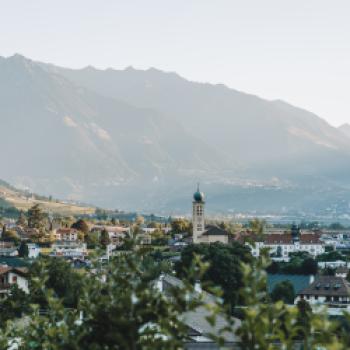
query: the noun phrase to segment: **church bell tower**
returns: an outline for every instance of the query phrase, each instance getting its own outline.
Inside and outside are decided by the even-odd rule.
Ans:
[[[201,234],[205,231],[205,226],[204,207],[205,205],[204,196],[203,192],[200,192],[198,184],[197,191],[194,193],[193,198],[193,218],[192,222],[193,226],[193,243],[200,243],[200,238]]]

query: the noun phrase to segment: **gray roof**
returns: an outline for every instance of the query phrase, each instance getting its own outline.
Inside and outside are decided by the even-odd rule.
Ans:
[[[336,273],[348,273],[349,271],[349,269],[345,266],[341,266],[336,269]]]
[[[225,230],[220,228],[220,227],[212,225],[207,225],[205,229],[206,229],[204,233],[201,235],[208,236],[227,236],[228,234],[229,233]]]
[[[190,328],[189,335],[199,341],[206,339],[207,342],[209,338],[205,338],[210,334],[214,334],[218,336],[220,334],[220,330],[228,326],[228,323],[225,316],[222,314],[217,315],[215,325],[213,326],[208,322],[206,318],[212,314],[205,306],[200,306],[193,311],[187,312],[183,315],[183,321]],[[169,275],[165,275],[162,281],[171,286],[183,287],[183,282],[177,278]],[[217,298],[209,293],[203,291],[201,292],[203,300],[206,305],[214,304]],[[233,333],[226,332],[221,335],[225,338],[226,342],[238,342],[238,337]],[[240,326],[241,322],[239,319],[235,319],[234,327],[234,331]]]
[[[329,276],[318,276],[313,283],[298,293],[300,295],[306,295],[329,296],[350,296],[350,287],[349,283],[345,279],[341,277]]]

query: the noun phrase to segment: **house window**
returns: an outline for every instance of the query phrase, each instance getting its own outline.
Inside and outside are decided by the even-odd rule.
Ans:
[[[17,283],[17,276],[12,276],[12,283]]]

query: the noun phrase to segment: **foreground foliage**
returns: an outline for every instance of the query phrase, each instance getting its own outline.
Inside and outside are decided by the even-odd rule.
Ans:
[[[185,248],[181,254],[181,260],[176,266],[177,275],[181,278],[186,278],[186,272],[193,263],[196,255],[200,255],[205,263],[206,261],[209,266],[203,276],[203,280],[221,288],[223,293],[223,297],[226,303],[232,307],[241,301],[239,291],[243,286],[243,276],[241,267],[241,263],[251,264],[253,262],[253,258],[248,247],[235,242],[234,243],[227,245],[220,243],[191,245]]]
[[[169,297],[165,297],[157,286],[156,278],[160,275],[157,265],[153,264],[140,251],[120,255],[106,267],[101,267],[81,276],[75,283],[71,278],[79,276],[65,265],[68,274],[67,279],[61,275],[63,261],[59,260],[52,261],[42,260],[36,264],[33,274],[30,301],[26,303],[28,310],[21,319],[8,321],[7,327],[0,338],[4,342],[14,340],[18,349],[56,350],[61,349],[73,350],[88,349],[94,350],[111,349],[178,349],[186,337],[186,328],[179,316],[186,312],[195,308],[201,303],[200,296],[194,293],[194,288],[188,283],[168,290]],[[79,291],[78,295],[71,295],[71,291]]]
[[[167,292],[167,296],[157,287],[157,278],[161,271],[160,265],[145,252],[141,251],[122,251],[109,265],[101,266],[98,262],[93,270],[80,273],[74,270],[65,261],[53,259],[41,259],[36,262],[31,273],[31,294],[27,296],[15,288],[10,297],[0,304],[3,312],[7,310],[7,316],[1,313],[0,349],[67,350],[89,349],[94,350],[121,349],[125,350],[182,349],[187,338],[187,328],[183,321],[183,314],[200,306],[205,306],[200,294],[196,293],[192,284],[187,282],[199,277],[203,279],[211,267],[203,263],[196,254],[192,254],[192,263],[184,273],[183,284],[170,288]],[[350,323],[350,316],[346,314],[343,320],[345,326],[328,318],[325,312],[313,313],[308,303],[303,301],[296,306],[287,305],[280,301],[273,303],[266,292],[266,268],[269,263],[267,254],[263,254],[256,260],[250,260],[246,263],[237,261],[237,265],[240,270],[241,286],[237,291],[244,306],[236,306],[235,311],[241,313],[241,323],[237,330],[236,319],[231,316],[231,310],[217,299],[216,307],[211,307],[211,315],[208,320],[214,324],[217,314],[226,314],[227,324],[220,334],[211,335],[220,346],[224,345],[224,333],[233,332],[239,337],[239,348],[243,350],[302,349],[317,349],[344,350],[350,348],[350,339],[347,327]]]

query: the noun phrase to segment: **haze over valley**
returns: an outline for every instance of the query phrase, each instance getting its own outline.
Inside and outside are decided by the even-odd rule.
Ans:
[[[201,182],[210,201],[209,212],[229,212],[255,211],[259,212],[326,211],[348,207],[350,195],[350,126],[334,127],[313,113],[279,100],[270,101],[224,86],[189,81],[175,73],[164,72],[157,69],[139,70],[129,67],[123,70],[100,70],[90,66],[82,69],[71,69],[34,61],[20,55],[0,58],[0,95],[2,135],[0,139],[4,167],[0,176],[15,186],[46,195],[92,203],[98,206],[131,210],[152,211],[165,214],[188,212],[190,205],[190,197],[196,182]]]

